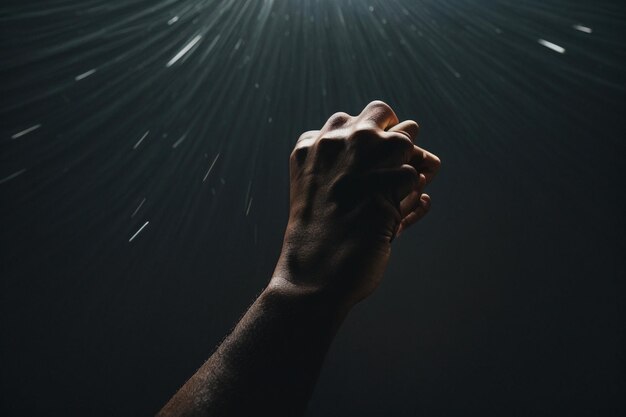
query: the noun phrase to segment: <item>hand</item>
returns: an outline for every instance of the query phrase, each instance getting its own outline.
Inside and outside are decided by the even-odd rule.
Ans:
[[[335,113],[320,130],[306,132],[300,137],[290,157],[290,212],[282,252],[269,287],[289,292],[324,294],[346,309],[371,294],[379,285],[391,251],[390,243],[397,235],[422,218],[430,209],[430,197],[422,191],[439,169],[440,161],[436,156],[414,145],[418,130],[418,124],[410,120],[400,123],[392,108],[380,101],[374,101],[366,106],[359,116],[353,117],[343,113]]]

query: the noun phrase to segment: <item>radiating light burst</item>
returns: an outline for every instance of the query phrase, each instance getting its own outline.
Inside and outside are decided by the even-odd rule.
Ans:
[[[496,396],[523,402],[527,394],[558,399],[581,390],[577,380],[605,375],[614,362],[596,363],[593,358],[610,355],[609,333],[592,333],[591,342],[562,355],[551,347],[577,344],[579,330],[606,329],[616,307],[593,317],[592,307],[611,300],[606,294],[620,278],[618,234],[623,221],[618,186],[624,168],[616,162],[624,152],[623,116],[626,79],[626,14],[622,0],[230,0],[4,0],[0,5],[0,263],[0,351],[5,357],[1,380],[6,402],[21,415],[50,415],[50,410],[62,410],[65,415],[152,415],[224,334],[267,281],[279,251],[288,209],[288,155],[301,131],[319,128],[335,110],[356,114],[373,98],[388,101],[402,119],[415,118],[420,124],[419,143],[439,154],[444,162],[439,178],[429,187],[434,209],[418,231],[394,243],[396,267],[388,270],[397,280],[378,293],[377,325],[358,336],[337,340],[345,356],[361,350],[366,333],[385,344],[389,327],[402,313],[402,343],[395,361],[382,364],[390,384],[379,398],[396,405],[415,400],[426,415],[447,414],[433,405],[469,380],[478,382],[456,406],[481,403],[472,394],[491,393],[499,379],[508,381]],[[320,399],[334,414],[332,398],[346,398],[339,410],[368,407],[357,399],[366,383],[346,393],[339,377],[335,394]],[[544,390],[534,391],[536,373],[559,355],[564,365],[545,374]],[[508,346],[518,343],[549,359],[538,361]],[[569,315],[584,317],[584,326],[560,329]],[[571,375],[569,357],[591,358]],[[424,338],[411,336],[410,324],[420,317]],[[512,361],[527,370],[509,385]],[[497,361],[486,360],[490,346],[504,347]],[[586,395],[601,407],[605,402],[599,389]],[[550,396],[565,374],[571,383]],[[588,289],[596,304],[576,295]],[[529,327],[541,320],[546,325],[534,333]],[[378,344],[363,357],[376,359]],[[412,355],[424,362],[404,363]],[[469,339],[486,341],[468,346]],[[136,390],[139,379],[147,389]]]
[[[90,224],[107,225],[112,234],[133,244],[166,226],[168,209],[184,213],[184,221],[195,224],[202,218],[199,232],[219,227],[210,216],[227,207],[225,223],[242,221],[261,222],[251,201],[261,193],[273,198],[286,192],[285,158],[300,131],[317,127],[335,110],[358,111],[368,100],[379,98],[389,101],[405,117],[414,117],[441,136],[453,137],[457,143],[438,143],[438,137],[429,138],[434,148],[476,149],[496,161],[511,140],[501,131],[531,111],[550,113],[551,98],[543,89],[547,75],[555,79],[561,92],[589,83],[623,92],[619,81],[622,65],[610,51],[615,40],[592,29],[596,21],[615,24],[614,7],[610,2],[558,7],[566,2],[355,0],[259,0],[59,1],[38,5],[2,5],[4,59],[0,64],[2,104],[0,190],[18,205],[35,201],[41,192],[55,194],[47,203],[61,213],[51,228],[64,229],[80,206],[88,212]],[[500,115],[495,125],[476,115],[477,110]],[[152,226],[139,236],[135,232],[149,221]],[[596,69],[602,63],[602,77]]]

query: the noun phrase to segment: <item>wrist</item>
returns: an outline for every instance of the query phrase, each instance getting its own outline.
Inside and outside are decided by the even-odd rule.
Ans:
[[[275,274],[263,292],[262,297],[267,300],[271,300],[297,306],[297,310],[304,310],[320,318],[326,318],[334,321],[341,322],[352,307],[352,303],[347,302],[336,294],[322,287],[308,286],[294,283],[296,280],[284,274],[277,275]]]

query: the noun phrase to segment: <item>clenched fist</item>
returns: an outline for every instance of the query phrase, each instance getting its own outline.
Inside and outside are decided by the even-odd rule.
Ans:
[[[393,238],[423,217],[430,209],[430,197],[422,191],[439,169],[440,161],[438,157],[414,144],[418,131],[418,124],[410,120],[400,122],[392,109],[380,100],[367,105],[359,115],[354,117],[344,113],[335,113],[320,130],[305,132],[298,141],[290,158],[290,213],[281,256],[269,286],[286,292],[321,294],[343,307],[348,308],[372,293],[379,284],[388,261]]]

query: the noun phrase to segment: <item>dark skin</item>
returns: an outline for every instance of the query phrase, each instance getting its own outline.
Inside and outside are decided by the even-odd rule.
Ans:
[[[419,126],[412,120],[400,122],[391,108],[381,101],[373,101],[356,118],[343,113],[335,113],[320,130],[306,132],[300,137],[290,158],[290,213],[281,254],[271,281],[217,350],[160,411],[159,416],[295,416],[303,414],[332,339],[351,308],[372,293],[379,285],[390,256],[392,240],[423,217],[430,209],[430,197],[422,192],[439,169],[440,159],[414,144]]]

